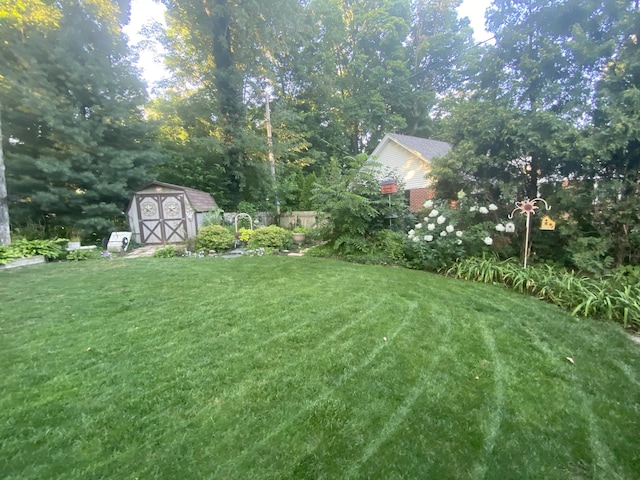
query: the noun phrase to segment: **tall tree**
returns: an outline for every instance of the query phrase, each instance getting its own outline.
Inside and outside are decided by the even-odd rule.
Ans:
[[[457,12],[462,0],[413,0],[411,4],[412,12],[412,21],[410,37],[409,66],[410,74],[404,90],[399,97],[402,115],[408,123],[403,133],[425,137],[432,137],[436,132],[432,110],[441,104],[441,99],[447,95],[462,90],[475,73],[471,70],[471,66],[476,64],[481,49],[474,45],[471,28],[467,19],[459,19]]]
[[[3,127],[8,189],[12,199],[12,216],[16,222],[46,216],[88,231],[101,232],[113,228],[114,222],[125,220],[122,214],[131,189],[148,179],[148,170],[155,160],[155,155],[149,147],[148,132],[141,108],[147,98],[144,87],[132,66],[130,55],[120,27],[128,21],[128,1],[90,0],[81,3],[65,0],[51,5],[59,19],[57,28],[46,32],[37,25],[25,25],[23,29],[13,29],[0,47],[0,57],[7,68],[2,84]]]
[[[319,173],[322,163],[332,158],[370,150],[389,130],[427,136],[434,132],[433,110],[446,93],[459,90],[467,80],[467,56],[471,48],[471,31],[466,22],[459,21],[456,10],[460,0],[309,0],[272,0],[265,2],[213,0],[163,0],[168,9],[168,29],[164,41],[168,51],[167,64],[176,76],[163,106],[178,113],[188,137],[179,150],[171,147],[170,136],[166,144],[180,160],[164,167],[161,175],[196,179],[191,174],[199,170],[200,186],[223,198],[223,204],[234,205],[241,198],[265,196],[268,190],[260,180],[260,168],[266,160],[264,132],[258,130],[262,125],[262,90],[271,85],[275,98],[274,115],[288,120],[274,127],[274,144],[281,171],[288,171],[297,178],[303,173]]]
[[[172,95],[174,103],[196,98],[203,102],[197,120],[206,131],[191,130],[190,145],[194,142],[212,147],[207,151],[200,151],[200,157],[208,168],[216,172],[216,185],[224,185],[225,194],[222,203],[226,206],[233,206],[241,200],[263,197],[269,186],[269,177],[264,178],[266,141],[260,141],[250,107],[263,100],[263,89],[267,84],[266,79],[278,80],[274,69],[287,53],[287,43],[296,37],[295,19],[301,14],[301,6],[296,0],[273,0],[269,2],[214,0],[197,1],[189,0],[166,0],[168,29],[164,41],[168,51],[167,64],[175,76]]]
[[[459,104],[457,118],[468,130],[451,131],[451,139],[457,143],[449,158],[455,159],[456,169],[465,173],[468,180],[483,175],[494,167],[495,174],[486,180],[494,186],[502,182],[506,196],[536,198],[542,179],[546,182],[570,175],[577,165],[571,158],[571,147],[578,129],[590,119],[594,107],[595,83],[604,66],[615,50],[620,31],[620,20],[627,12],[628,2],[591,0],[495,0],[487,15],[489,28],[495,34],[495,44],[484,57],[477,85]],[[462,117],[469,112],[475,112],[476,126],[469,125],[468,119]],[[449,118],[449,123],[455,127],[456,119]],[[487,143],[486,137],[495,138],[495,142]],[[483,116],[482,110],[493,114]],[[441,166],[447,170],[446,159]]]
[[[620,43],[614,55],[607,64],[605,69],[597,84],[596,109],[594,116],[593,128],[587,130],[583,181],[588,187],[580,190],[591,202],[584,212],[591,227],[602,238],[607,240],[611,248],[611,255],[616,264],[640,262],[640,211],[637,206],[640,199],[640,11],[639,1],[627,2],[628,9],[621,21]]]
[[[10,5],[8,0],[0,0],[0,38],[9,38],[18,33],[24,34],[29,27],[36,26],[45,31],[56,27],[59,14],[55,9],[39,0],[27,0],[17,5]],[[7,75],[11,76],[11,65],[4,65],[4,75],[0,75],[0,245],[6,245],[11,244],[9,207],[4,156],[4,137],[2,127],[2,117],[3,107],[1,94],[8,88],[7,81]]]
[[[405,44],[409,33],[411,14],[408,0],[378,0],[372,1],[312,0],[308,8],[316,28],[312,41],[304,53],[305,74],[308,81],[305,95],[321,103],[322,110],[334,112],[332,116],[326,115],[325,122],[338,122],[348,141],[347,147],[350,154],[356,154],[363,151],[367,143],[374,144],[387,132],[404,128],[407,124],[398,109],[398,93],[410,75],[407,63],[407,50]],[[321,99],[312,91],[318,87],[325,98]]]

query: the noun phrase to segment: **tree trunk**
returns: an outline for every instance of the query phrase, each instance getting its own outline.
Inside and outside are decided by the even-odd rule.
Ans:
[[[215,67],[213,82],[216,89],[216,95],[218,102],[218,107],[222,117],[221,124],[225,137],[226,148],[224,164],[226,168],[229,180],[229,189],[235,205],[240,201],[243,185],[244,152],[239,144],[244,116],[244,106],[242,100],[243,77],[237,68],[233,44],[231,8],[229,0],[204,0],[205,10],[210,22],[212,38],[212,51]]]
[[[5,170],[3,151],[3,140],[1,118],[1,107],[0,110],[0,245],[8,245],[11,243],[9,223],[9,218],[8,203],[6,183]]]
[[[242,78],[236,69],[233,47],[233,41],[231,19],[227,0],[214,0],[210,9],[206,4],[206,12],[209,16],[213,40],[212,45],[212,53],[215,64],[215,74],[214,81],[217,91],[220,111],[227,121],[227,128],[231,130],[232,135],[237,132],[233,131],[240,125],[243,114],[242,95]]]

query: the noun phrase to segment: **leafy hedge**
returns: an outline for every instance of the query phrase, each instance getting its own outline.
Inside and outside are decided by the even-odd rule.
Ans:
[[[248,247],[253,248],[285,249],[289,246],[291,239],[291,235],[289,231],[276,225],[270,225],[270,226],[259,228],[253,231],[248,242]]]
[[[203,226],[198,232],[195,243],[196,249],[208,251],[212,250],[219,251],[230,250],[234,242],[234,236],[226,227],[219,225],[209,225],[207,226]]]
[[[502,284],[518,292],[531,294],[570,311],[575,316],[592,316],[621,323],[626,327],[632,324],[640,328],[640,291],[639,274],[635,271],[620,271],[616,274],[599,279],[595,279],[548,265],[524,268],[513,260],[500,261],[495,258],[485,257],[470,257],[458,262],[447,271],[447,275],[462,279],[495,284]]]

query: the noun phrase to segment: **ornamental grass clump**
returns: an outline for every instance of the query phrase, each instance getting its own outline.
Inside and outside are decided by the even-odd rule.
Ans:
[[[520,263],[512,259],[501,261],[496,256],[485,256],[479,257],[470,257],[457,262],[447,270],[447,275],[457,278],[485,283],[501,284],[521,293],[526,293],[570,311],[573,316],[591,316],[621,323],[626,327],[633,325],[640,328],[640,287],[635,276],[616,275],[602,278],[592,278],[551,265],[523,268]]]

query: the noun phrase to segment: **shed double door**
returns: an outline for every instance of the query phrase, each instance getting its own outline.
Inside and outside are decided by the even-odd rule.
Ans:
[[[164,193],[162,194],[139,194],[136,199],[141,237],[142,243],[151,244],[179,243],[185,241],[187,234],[187,228],[185,214],[184,193]]]

